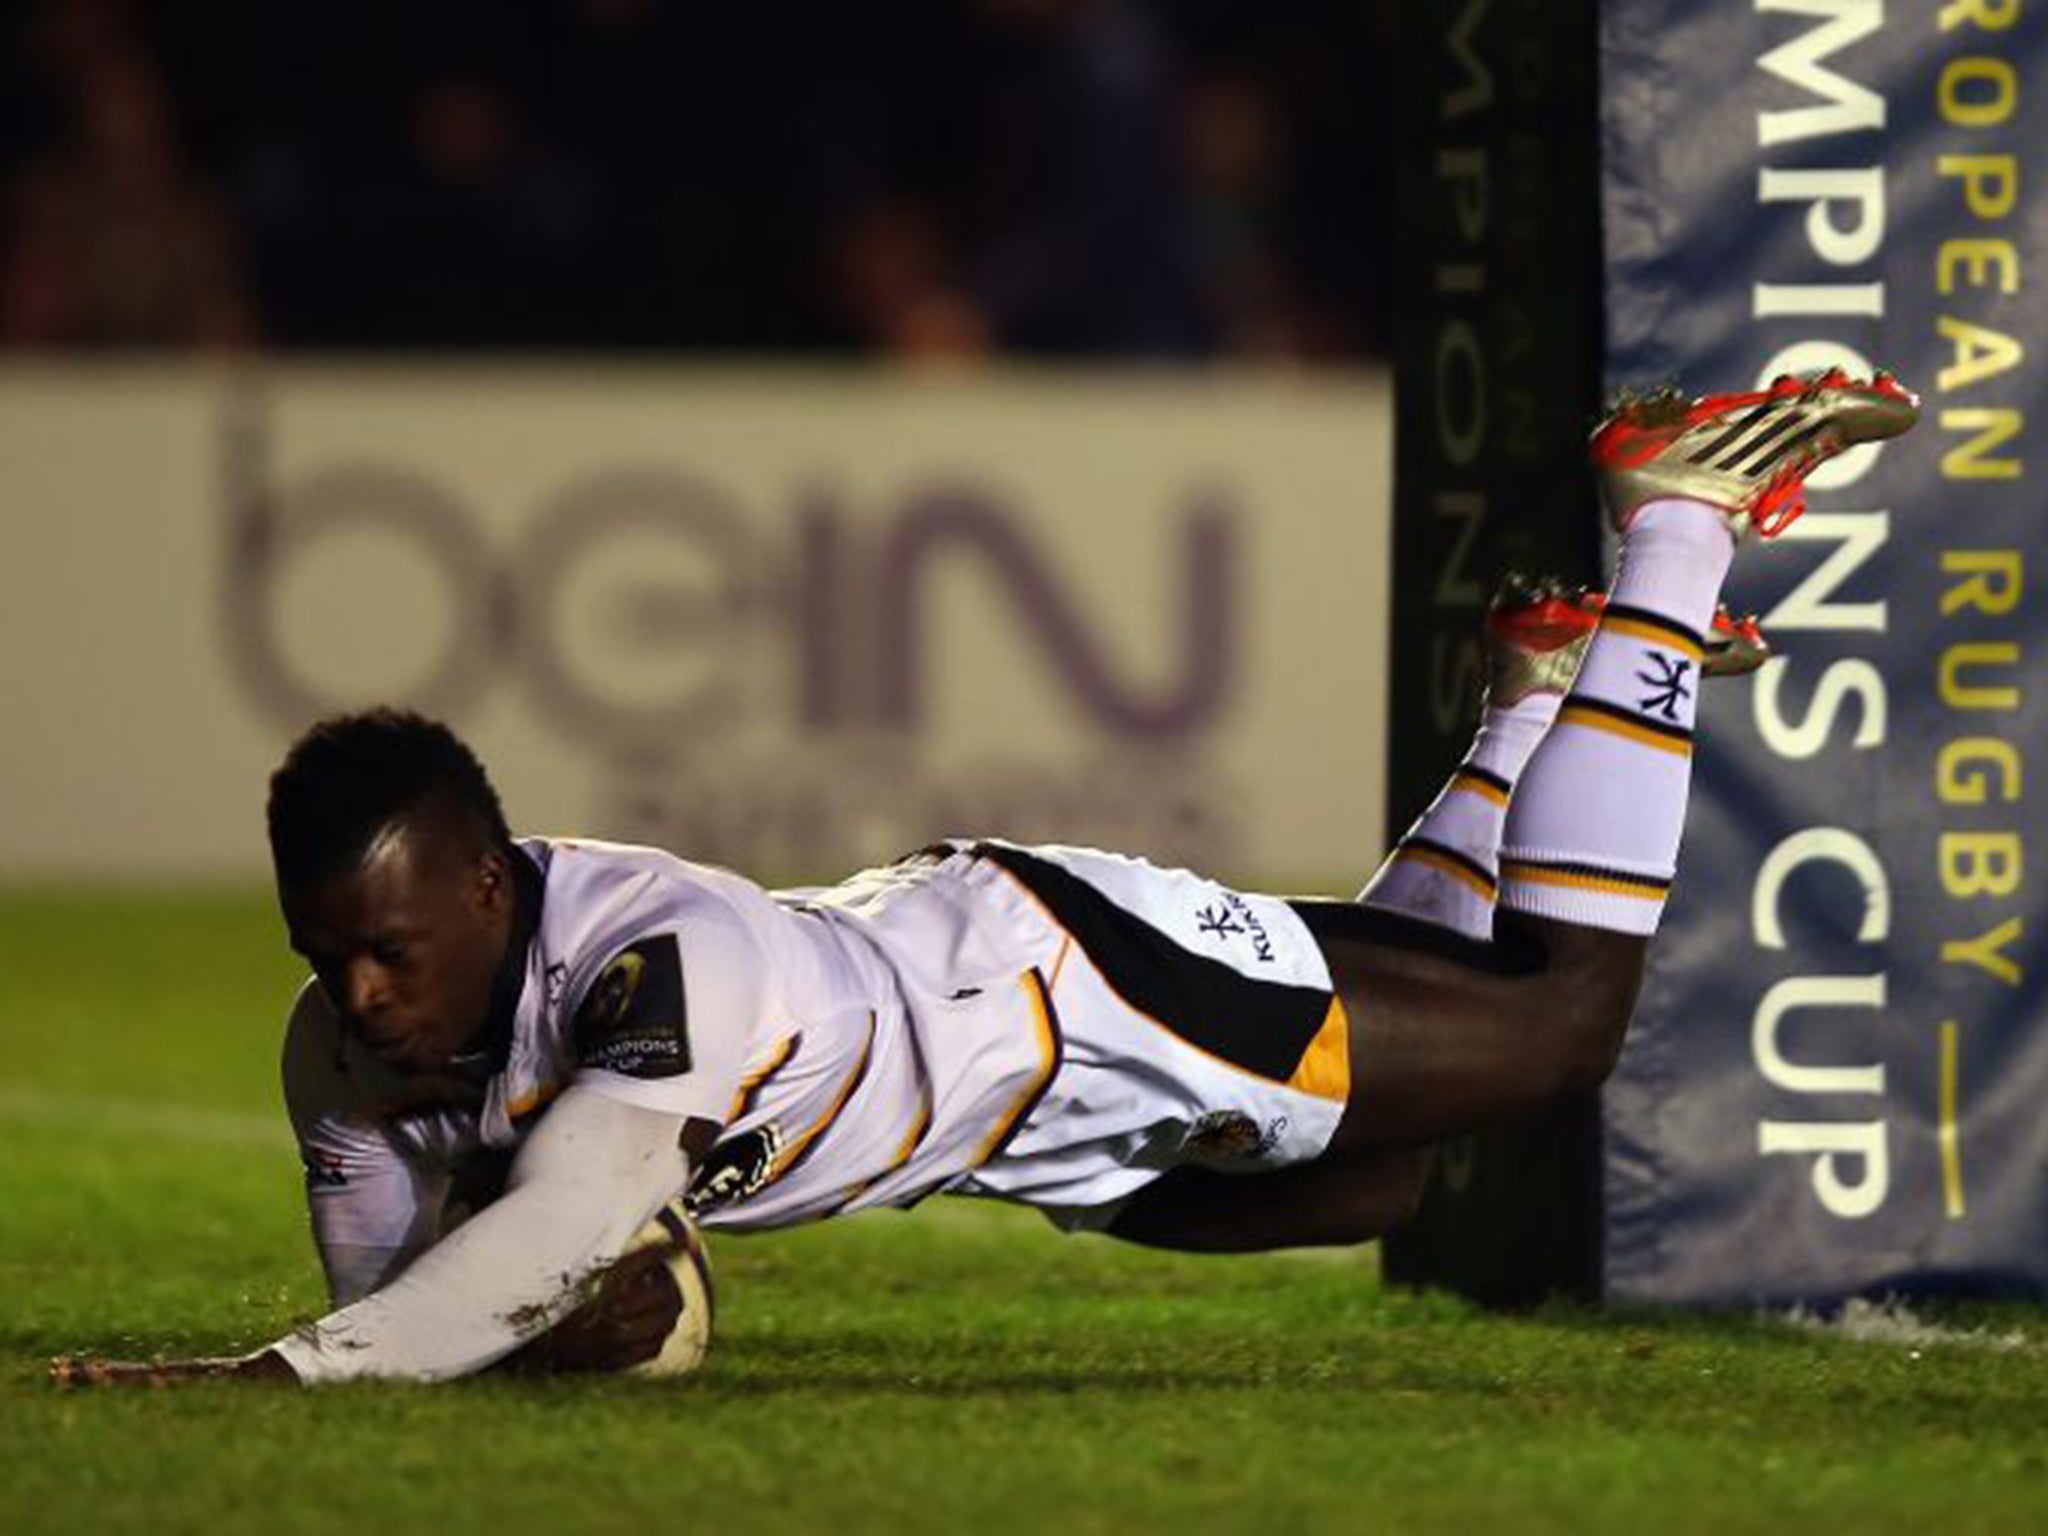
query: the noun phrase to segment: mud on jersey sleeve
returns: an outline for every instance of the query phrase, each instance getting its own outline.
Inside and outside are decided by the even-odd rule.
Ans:
[[[600,1094],[641,1107],[722,1125],[730,1107],[757,1023],[768,1014],[775,987],[763,946],[739,915],[720,903],[703,902],[681,920],[632,940],[612,954],[593,978],[575,1012],[569,1038],[578,1065],[574,1081]]]
[[[438,1381],[479,1371],[550,1328],[580,1303],[590,1282],[618,1257],[652,1214],[689,1180],[689,1162],[679,1143],[682,1124],[676,1117],[631,1106],[573,1085],[543,1113],[513,1162],[506,1193],[423,1254],[389,1284],[272,1344],[304,1384],[375,1377]]]

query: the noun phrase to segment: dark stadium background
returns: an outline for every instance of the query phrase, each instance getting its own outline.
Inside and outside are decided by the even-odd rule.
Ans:
[[[0,1529],[8,1535],[628,1531],[1094,1533],[2012,1531],[2040,1528],[2048,1338],[2038,1303],[1776,1317],[1550,1303],[1503,1314],[1402,1284],[1399,1247],[1193,1257],[1056,1234],[1027,1210],[952,1198],[756,1238],[717,1234],[717,1338],[706,1370],[682,1383],[501,1380],[312,1393],[57,1393],[53,1355],[232,1353],[261,1346],[326,1306],[276,1070],[280,1020],[305,976],[274,911],[261,814],[265,777],[318,701],[437,697],[490,764],[520,830],[638,836],[775,880],[819,880],[960,830],[1102,842],[1275,889],[1350,892],[1462,746],[1467,724],[1429,649],[1475,661],[1474,619],[1498,560],[1592,570],[1579,431],[1602,383],[1600,21],[1642,21],[1623,171],[1670,144],[1700,173],[1720,164],[1697,124],[1747,112],[1762,50],[1860,15],[1882,27],[1902,92],[1946,7],[1716,0],[1410,0],[1372,0],[507,0],[0,0]],[[1529,1195],[1532,1173],[1582,1196],[1584,1139],[1458,1148],[1439,1183],[1496,1209],[1427,1227],[1528,1278],[1584,1266],[1587,1231]],[[1749,169],[1679,207],[1647,176],[1636,214],[1701,224],[1718,254],[1757,229]],[[1747,267],[1676,265],[1671,308],[1748,302]],[[1739,945],[1696,945],[1715,997],[1760,980]],[[1782,763],[1736,775],[1743,794],[1767,777],[1843,800],[1832,769]],[[1782,1248],[1788,1206],[1765,1201],[1729,1262]],[[1755,1144],[1741,1110],[1693,1119],[1715,1152]],[[1963,1081],[2032,1126],[2037,1102],[1990,1072]],[[1933,246],[1899,241],[1894,291],[1926,287]],[[1684,1033],[1748,1046],[1739,1009]],[[1729,355],[1754,338],[1734,320],[1689,346]],[[2038,1212],[2039,1158],[2001,1170]],[[1706,1102],[1659,1079],[1646,1110]],[[2041,6],[1985,48],[2039,36]]]
[[[1222,355],[1342,362],[1385,348],[1389,0],[1002,0],[700,5],[638,0],[304,6],[228,0],[186,6],[123,0],[26,0],[0,19],[0,141],[7,202],[1,335],[10,347],[78,348],[249,345],[280,349],[615,349],[639,352],[1200,360]]]

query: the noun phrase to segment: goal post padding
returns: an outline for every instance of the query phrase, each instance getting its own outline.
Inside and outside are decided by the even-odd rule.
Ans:
[[[1584,1153],[1564,1180],[1524,1178],[1511,1140],[1487,1139],[1450,1157],[1415,1235],[1389,1243],[1389,1272],[1509,1300],[1563,1287],[1629,1300],[1713,1305],[1827,1303],[1855,1294],[2033,1293],[2048,1289],[2048,1025],[2041,994],[2043,800],[2028,787],[2048,736],[2048,691],[2037,680],[2043,641],[2041,495],[2027,448],[2044,406],[2048,195],[2029,150],[2048,132],[2048,7],[1990,0],[1902,8],[1855,0],[1610,0],[1576,37],[1584,61],[1539,75],[1562,92],[1578,80],[1597,122],[1578,187],[1600,219],[1585,271],[1554,256],[1546,276],[1568,299],[1583,274],[1604,317],[1594,369],[1570,346],[1533,365],[1562,389],[1674,378],[1705,387],[1748,386],[1782,370],[1890,364],[1926,398],[1923,425],[1895,446],[1849,454],[1814,479],[1808,515],[1774,545],[1739,557],[1729,598],[1758,612],[1781,656],[1754,680],[1706,690],[1681,870],[1629,1042],[1593,1123],[1546,1128]],[[1400,352],[1396,586],[1417,605],[1459,468],[1418,434],[1431,387],[1423,336],[1459,295],[1424,291],[1439,226],[1403,217],[1402,303],[1418,323]],[[1445,83],[1480,62],[1501,91],[1534,20],[1522,7],[1477,3],[1432,7],[1411,25],[1403,188],[1426,194],[1457,120],[1443,112]],[[1414,635],[1397,632],[1392,820],[1408,816],[1459,744],[1429,713],[1426,613]],[[1476,1270],[1465,1252],[1506,1215],[1527,1231],[1564,1233]],[[1534,509],[1549,550],[1579,550],[1595,526],[1589,497],[1575,507]],[[1507,561],[1505,500],[1482,531],[1481,565]],[[1511,140],[1511,106],[1493,126]]]
[[[1600,399],[1595,8],[1591,0],[1460,0],[1402,9],[1398,24],[1395,282],[1396,475],[1388,828],[1396,834],[1426,805],[1467,746],[1478,717],[1481,613],[1499,577],[1508,568],[1584,581],[1595,573],[1599,543],[1588,510],[1594,493],[1579,448]],[[1597,1106],[1588,1098],[1540,1124],[1463,1141],[1438,1158],[1421,1215],[1385,1248],[1385,1271],[1396,1280],[1449,1284],[1494,1303],[1526,1302],[1556,1289],[1586,1292],[1597,1282]]]

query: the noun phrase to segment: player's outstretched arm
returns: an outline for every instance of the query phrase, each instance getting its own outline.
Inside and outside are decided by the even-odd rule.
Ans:
[[[143,1385],[225,1377],[325,1382],[374,1377],[436,1381],[477,1372],[544,1333],[576,1308],[654,1212],[688,1183],[689,1160],[680,1142],[685,1120],[573,1084],[546,1112],[516,1161],[504,1196],[426,1253],[387,1287],[244,1358],[143,1363],[72,1359],[53,1364],[53,1378],[68,1385]]]
[[[50,1363],[50,1377],[56,1385],[72,1387],[115,1386],[162,1386],[184,1381],[233,1378],[271,1381],[296,1386],[300,1378],[274,1349],[265,1349],[249,1356],[143,1362],[117,1361],[94,1357],[59,1356]]]

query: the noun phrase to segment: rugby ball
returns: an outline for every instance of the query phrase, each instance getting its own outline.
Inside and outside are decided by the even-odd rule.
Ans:
[[[652,1248],[661,1249],[682,1301],[680,1311],[657,1356],[629,1368],[628,1374],[651,1378],[667,1378],[689,1374],[701,1366],[710,1345],[714,1310],[714,1292],[709,1258],[695,1225],[676,1200],[659,1212],[636,1237],[628,1252],[637,1252]]]

